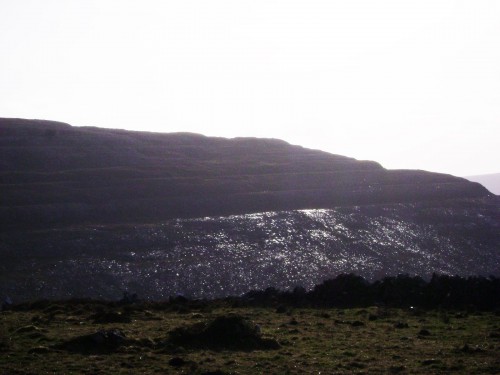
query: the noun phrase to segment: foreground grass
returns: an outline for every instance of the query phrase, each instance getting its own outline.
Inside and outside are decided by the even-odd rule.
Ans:
[[[391,373],[430,374],[434,373],[491,374],[500,373],[500,316],[491,312],[473,313],[370,308],[362,309],[287,309],[243,307],[233,307],[223,302],[216,302],[193,307],[152,304],[122,306],[94,303],[61,303],[43,303],[23,310],[0,312],[0,374],[224,374],[337,374],[351,373],[382,374]],[[275,339],[281,344],[278,349],[245,351],[179,347],[166,344],[169,332],[176,328],[212,320],[217,317],[238,314],[258,325],[264,338]],[[109,354],[85,354],[59,349],[61,344],[76,337],[115,327],[126,336],[128,342]],[[95,323],[92,315],[101,311],[116,312],[131,318],[129,323]]]

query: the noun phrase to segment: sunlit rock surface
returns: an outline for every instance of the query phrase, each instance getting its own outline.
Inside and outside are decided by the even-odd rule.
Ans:
[[[119,298],[124,290],[138,293],[142,298],[157,299],[179,294],[191,297],[206,298],[241,294],[252,289],[262,289],[270,286],[287,289],[300,285],[310,288],[323,280],[347,272],[354,272],[370,279],[402,273],[430,276],[433,272],[463,275],[500,275],[500,206],[498,198],[491,198],[428,203],[359,206],[331,209],[301,210],[191,219],[176,219],[153,225],[91,226],[34,232],[27,236],[22,233],[3,234],[1,243],[0,294],[7,294],[17,299],[86,297]]]

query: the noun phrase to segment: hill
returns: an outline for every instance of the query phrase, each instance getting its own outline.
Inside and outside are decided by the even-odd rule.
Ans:
[[[11,295],[15,300],[71,297],[118,298],[124,290],[134,291],[146,298],[159,299],[178,294],[209,298],[245,293],[250,289],[310,287],[341,273],[353,272],[371,280],[404,272],[429,278],[433,272],[463,275],[500,275],[500,200],[479,184],[450,175],[410,170],[386,170],[378,164],[291,145],[280,140],[247,138],[223,139],[183,133],[163,134],[92,128],[79,128],[57,122],[0,118],[0,295]]]
[[[161,134],[92,128],[79,128],[56,122],[13,119],[0,119],[0,179],[1,183],[0,224],[2,231],[23,228],[46,227],[92,223],[154,222],[176,217],[196,217],[313,208],[331,208],[344,205],[393,203],[456,198],[486,197],[490,193],[478,184],[454,176],[413,170],[386,170],[375,162],[363,161],[291,145],[279,140],[246,138],[224,139],[184,133]]]

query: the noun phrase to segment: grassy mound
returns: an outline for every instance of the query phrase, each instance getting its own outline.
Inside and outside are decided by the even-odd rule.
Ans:
[[[107,330],[103,330],[87,335],[79,336],[64,342],[61,344],[55,346],[55,349],[60,349],[75,353],[86,354],[109,354],[113,352],[126,342],[125,336],[119,329],[111,329]]]
[[[198,323],[190,326],[177,328],[170,332],[169,342],[175,345],[191,348],[203,348],[215,350],[244,350],[248,351],[255,350],[261,350],[278,349],[280,346],[276,340],[263,338],[261,336],[259,327],[239,315],[229,315],[215,318],[213,321],[206,323]]]

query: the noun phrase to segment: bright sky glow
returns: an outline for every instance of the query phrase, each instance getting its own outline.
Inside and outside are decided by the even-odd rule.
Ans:
[[[187,131],[213,136],[248,136],[281,138],[291,143],[357,158],[375,160],[387,168],[423,169],[461,175],[475,175],[500,171],[500,4],[498,0],[324,0],[210,0],[119,0],[0,0],[0,116],[57,120],[80,126],[84,125],[164,132]]]

